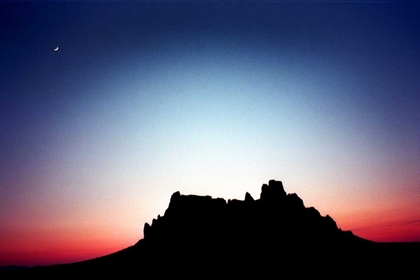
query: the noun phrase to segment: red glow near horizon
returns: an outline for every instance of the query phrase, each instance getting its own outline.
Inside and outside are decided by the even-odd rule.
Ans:
[[[78,240],[68,240],[46,244],[31,244],[31,240],[25,244],[21,243],[19,247],[3,244],[2,247],[7,247],[2,250],[0,257],[0,266],[14,265],[27,266],[61,264],[76,262],[96,258],[113,253],[135,244],[134,242],[128,243],[121,240],[96,240],[81,242]]]
[[[0,255],[0,266],[15,265],[24,266],[28,266],[60,264],[64,264],[76,262],[95,258],[103,256],[124,249],[119,247],[111,248],[106,248],[87,249],[65,250],[61,251],[49,250],[47,247],[45,250],[36,252],[19,251],[7,252]]]
[[[354,234],[373,241],[380,242],[420,242],[420,221],[413,221],[409,222],[395,224],[381,225],[377,226],[360,228],[353,230]]]
[[[22,232],[16,236],[9,233],[4,235],[4,239],[0,240],[0,266],[16,265],[23,266],[62,264],[76,262],[103,256],[112,253],[119,251],[132,245],[136,242],[120,236],[115,233],[110,233],[113,238],[91,238],[96,235],[101,231],[96,232],[91,229],[86,229],[89,234],[83,235],[71,235],[71,232],[62,232],[62,229],[47,233],[43,232],[34,232],[30,235]],[[57,232],[62,234],[63,238],[57,238]]]

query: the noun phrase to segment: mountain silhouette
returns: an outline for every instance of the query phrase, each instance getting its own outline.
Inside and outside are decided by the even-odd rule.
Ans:
[[[261,245],[282,246],[284,242],[309,245],[314,244],[320,245],[324,244],[358,242],[369,242],[355,236],[349,231],[343,231],[338,228],[334,220],[328,215],[324,217],[313,207],[305,207],[303,201],[295,194],[286,194],[281,181],[270,180],[268,185],[263,184],[260,199],[256,200],[247,192],[244,200],[225,200],[221,198],[213,198],[209,196],[181,195],[178,191],[172,195],[169,206],[164,215],[153,220],[150,226],[147,222],[144,227],[144,239],[140,242],[149,242],[155,244],[164,244],[169,247],[182,243],[198,243],[208,247],[207,249],[215,248],[220,244],[239,249],[253,240],[260,240]],[[271,244],[263,244],[268,241]]]
[[[104,276],[117,275],[121,278],[146,277],[185,277],[192,278],[215,277],[248,277],[253,276],[261,278],[284,277],[295,277],[311,275],[340,277],[346,275],[377,275],[395,273],[400,276],[415,269],[418,258],[415,254],[419,252],[420,246],[416,243],[378,243],[361,238],[348,231],[341,230],[330,216],[323,216],[313,207],[306,207],[297,194],[286,194],[281,181],[270,180],[267,184],[262,185],[260,197],[256,200],[247,192],[244,200],[215,198],[210,196],[182,195],[179,191],[172,194],[169,205],[163,216],[159,216],[150,223],[144,224],[144,237],[132,246],[112,254],[95,259],[69,264],[36,267],[18,272],[11,272],[7,276],[37,276],[56,277],[88,275]]]

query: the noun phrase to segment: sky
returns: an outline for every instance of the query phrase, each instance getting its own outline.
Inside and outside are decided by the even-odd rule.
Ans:
[[[315,207],[323,216],[330,215],[341,229],[373,241],[394,242],[420,241],[420,3],[415,1],[149,1],[125,2],[9,1],[0,4],[0,265],[43,265],[74,262],[101,256],[126,248],[143,238],[143,226],[164,213],[174,192],[243,200],[247,191],[257,200],[262,185],[273,179],[282,180],[286,193],[297,193],[307,207]]]

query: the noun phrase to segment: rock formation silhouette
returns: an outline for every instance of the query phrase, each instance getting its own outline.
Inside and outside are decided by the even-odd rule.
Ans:
[[[164,214],[144,225],[144,238],[132,246],[107,256],[72,264],[38,267],[21,272],[19,276],[77,276],[87,273],[98,276],[107,276],[112,273],[124,278],[131,278],[133,274],[157,278],[166,276],[195,278],[212,277],[251,277],[268,278],[286,276],[292,277],[309,276],[340,276],[352,274],[356,276],[363,271],[364,275],[378,276],[391,268],[401,276],[403,272],[410,271],[411,259],[406,257],[420,246],[382,245],[356,236],[350,231],[342,231],[330,216],[323,216],[313,207],[306,207],[297,194],[286,194],[281,181],[270,180],[267,184],[262,184],[260,199],[255,199],[247,192],[244,200],[215,198],[209,196],[183,195],[178,192],[172,194],[169,205]]]
[[[295,194],[286,194],[281,181],[270,180],[268,184],[262,186],[260,198],[256,200],[247,192],[243,201],[234,199],[226,201],[221,198],[213,198],[209,196],[185,195],[176,192],[172,195],[169,206],[164,215],[153,219],[151,226],[147,222],[144,227],[144,242],[159,243],[165,243],[169,247],[175,244],[183,244],[192,243],[207,244],[210,249],[221,245],[230,247],[239,248],[259,240],[261,245],[269,241],[271,246],[282,246],[286,243],[305,244],[305,246],[313,244],[318,246],[324,244],[356,242],[368,241],[355,236],[349,231],[343,231],[337,227],[336,222],[329,216],[323,216],[313,207],[305,207],[303,201]]]

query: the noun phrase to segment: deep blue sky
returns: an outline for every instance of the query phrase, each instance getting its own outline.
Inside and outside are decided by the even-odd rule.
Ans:
[[[418,225],[420,217],[420,78],[420,4],[414,2],[344,1],[298,2],[148,2],[1,2],[0,8],[0,232],[5,252],[51,250],[57,254],[67,250],[58,244],[52,250],[48,243],[63,244],[71,239],[77,249],[87,247],[73,238],[83,232],[86,243],[114,244],[112,249],[133,244],[141,237],[143,224],[164,213],[173,191],[242,199],[247,191],[258,198],[261,185],[271,179],[283,180],[287,192],[296,192],[308,206],[315,206],[323,215],[330,214],[343,229],[377,240],[420,240],[420,229],[402,229],[402,224]],[[15,243],[22,244],[19,250],[12,248]]]

